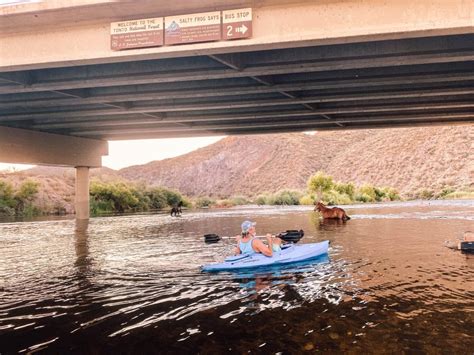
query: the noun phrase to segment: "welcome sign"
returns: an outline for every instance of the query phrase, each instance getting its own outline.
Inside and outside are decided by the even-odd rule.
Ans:
[[[117,22],[111,23],[111,49],[114,50],[151,47],[163,45],[163,20],[162,16],[157,18],[153,18],[127,21]]]

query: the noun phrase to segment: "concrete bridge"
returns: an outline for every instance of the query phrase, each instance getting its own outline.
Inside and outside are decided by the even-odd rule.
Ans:
[[[107,155],[107,140],[268,133],[313,130],[328,130],[457,124],[473,124],[474,118],[474,2],[470,0],[393,1],[371,0],[255,0],[123,1],[101,0],[46,0],[0,8],[0,162],[76,166],[76,214],[78,219],[89,218],[89,168],[101,166],[101,156]],[[116,51],[111,49],[110,26],[111,22],[237,9],[252,8],[252,37],[244,39],[160,46]]]

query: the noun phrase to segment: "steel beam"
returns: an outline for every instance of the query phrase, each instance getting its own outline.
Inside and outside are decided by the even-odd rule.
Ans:
[[[43,123],[33,124],[30,128],[37,129],[67,129],[85,127],[102,127],[129,126],[149,124],[151,126],[156,126],[167,123],[187,123],[204,124],[208,122],[216,122],[229,120],[238,121],[275,118],[294,118],[294,119],[319,115],[375,113],[386,112],[420,111],[441,110],[445,110],[474,109],[474,102],[470,101],[462,101],[460,102],[403,104],[397,105],[356,106],[350,107],[314,109],[311,111],[303,110],[277,111],[273,113],[261,114],[233,114],[190,116],[184,116],[156,118],[146,118],[138,117],[132,118],[127,115],[122,118],[106,119],[97,120],[96,118],[92,119],[50,123]]]
[[[295,128],[302,127],[302,129],[315,128],[319,125],[336,124],[336,123],[345,124],[375,124],[380,123],[387,124],[393,121],[397,122],[404,121],[409,122],[432,121],[440,120],[445,121],[459,121],[472,120],[474,117],[474,113],[457,113],[453,114],[432,114],[410,115],[383,116],[354,118],[339,118],[332,120],[326,120],[316,119],[303,121],[287,122],[260,122],[262,121],[247,122],[242,124],[238,123],[233,123],[192,126],[184,127],[179,129],[180,132],[191,132],[195,131],[212,132],[220,132],[224,134],[229,131],[235,129],[248,129],[258,131],[267,128],[277,127],[282,129],[287,128]],[[147,127],[143,128],[136,128],[109,130],[80,130],[71,132],[72,135],[84,137],[105,136],[110,136],[115,134],[122,135],[128,133],[132,134],[158,132],[167,133],[178,131],[175,127],[154,128]]]
[[[227,109],[280,106],[296,104],[308,104],[334,102],[342,102],[362,100],[372,100],[402,98],[418,98],[418,99],[430,97],[455,96],[469,95],[474,94],[474,87],[468,87],[464,88],[452,88],[424,90],[381,92],[362,93],[356,94],[326,95],[297,98],[277,99],[244,100],[240,101],[231,100],[227,101],[184,104],[155,105],[151,105],[139,107],[102,109],[77,110],[73,111],[57,111],[21,114],[3,114],[0,118],[0,122],[9,122],[27,120],[34,120],[56,118],[81,117],[93,117],[122,114],[150,113],[209,110]]]
[[[474,50],[465,50],[458,52],[447,52],[423,54],[406,54],[382,57],[378,56],[369,56],[362,58],[354,58],[338,60],[311,62],[298,62],[286,64],[274,64],[255,67],[249,66],[241,70],[227,69],[211,69],[171,71],[160,73],[124,73],[114,75],[81,79],[77,79],[73,77],[65,79],[37,81],[28,86],[8,87],[0,87],[0,94],[7,94],[76,89],[96,87],[102,87],[136,85],[185,81],[220,79],[259,76],[330,71],[381,67],[402,66],[412,65],[474,61]],[[3,80],[10,73],[0,75]],[[79,78],[82,75],[75,75]]]

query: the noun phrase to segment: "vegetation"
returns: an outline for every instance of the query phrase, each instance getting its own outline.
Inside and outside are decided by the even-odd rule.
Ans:
[[[304,196],[300,191],[292,190],[282,190],[272,194],[267,193],[259,195],[254,202],[259,205],[300,205],[300,199]]]
[[[213,204],[214,206],[216,202],[215,200],[208,197],[200,197],[194,202],[194,206],[198,208],[204,208],[211,207]]]
[[[334,186],[333,178],[331,176],[327,175],[322,172],[317,172],[316,174],[310,177],[307,183],[307,188],[310,193],[313,192],[317,193],[318,199],[321,200],[324,192],[329,192]]]
[[[392,201],[400,199],[399,193],[394,188],[386,187],[382,188],[367,184],[357,187],[352,183],[334,182],[332,177],[321,172],[317,172],[316,174],[310,177],[307,183],[308,189],[308,194],[304,196],[300,199],[300,203],[305,204],[314,204],[318,199],[329,205],[344,204],[348,204],[356,202],[369,202]]]
[[[432,189],[421,189],[409,195],[409,199],[421,199],[425,200],[438,199],[474,199],[474,188],[466,186],[457,190],[451,187],[445,187],[440,190],[436,191]]]
[[[19,216],[29,216],[42,214],[41,212],[33,203],[34,200],[38,192],[39,183],[29,179],[23,182],[16,190],[11,183],[4,181],[0,181],[0,215]]]
[[[341,205],[355,203],[390,201],[400,200],[400,194],[392,187],[379,187],[368,184],[357,186],[353,183],[339,182],[335,181],[333,177],[322,172],[318,172],[308,179],[306,192],[286,189],[273,193],[264,193],[251,200],[242,196],[237,196],[218,200],[208,197],[199,197],[192,202],[177,191],[161,187],[150,187],[143,184],[132,184],[124,181],[116,182],[110,182],[92,181],[90,189],[90,206],[92,215],[97,215],[103,213],[138,212],[164,209],[182,202],[185,207],[195,207],[199,208],[216,207],[224,208],[255,203],[259,205],[311,205],[320,200],[329,205]],[[45,214],[66,214],[68,211],[65,206],[71,203],[72,196],[63,196],[61,200],[57,200],[52,203],[44,203],[44,197],[38,196],[39,188],[39,182],[31,179],[27,179],[15,184],[0,179],[0,215],[15,216],[29,216]],[[470,185],[457,190],[450,187],[445,187],[440,190],[428,189],[421,189],[406,197],[410,199],[474,199],[474,188]]]
[[[232,197],[228,199],[222,199],[218,200],[213,203],[212,202],[212,206],[219,208],[224,208],[250,204],[252,203],[250,200],[245,197],[241,196],[235,196],[237,197]]]
[[[139,212],[167,208],[165,207],[176,205],[180,202],[185,206],[189,206],[190,202],[178,192],[168,189],[160,187],[148,187],[145,185],[135,185],[122,182],[107,183],[96,181],[91,183],[90,191],[91,201],[90,199],[91,213],[94,215],[105,213],[120,212],[118,213],[129,212]]]

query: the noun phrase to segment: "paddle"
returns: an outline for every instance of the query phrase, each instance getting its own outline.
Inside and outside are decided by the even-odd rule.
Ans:
[[[290,242],[297,243],[304,235],[304,231],[302,230],[288,230],[286,231],[278,234],[275,236],[286,242]],[[211,234],[205,234],[204,237],[204,241],[207,243],[216,243],[224,239],[235,239],[235,237],[227,236],[222,237],[214,233],[209,233]],[[264,236],[255,236],[255,238],[267,238]]]

